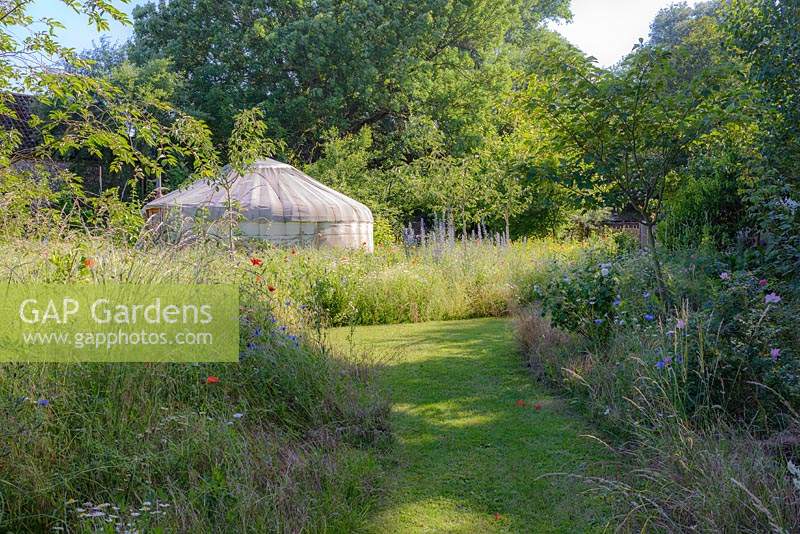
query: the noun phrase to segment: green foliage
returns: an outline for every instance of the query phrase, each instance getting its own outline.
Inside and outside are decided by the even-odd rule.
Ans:
[[[679,380],[659,387],[669,387],[670,401],[687,418],[705,415],[708,410],[721,410],[729,420],[746,420],[761,432],[784,428],[787,403],[791,410],[800,405],[800,364],[795,350],[800,344],[794,324],[797,308],[794,289],[776,279],[748,271],[732,271],[713,249],[678,252],[665,263],[665,276],[671,292],[683,305],[666,313],[652,289],[656,279],[645,258],[638,254],[611,256],[601,250],[599,257],[614,258],[598,265],[597,253],[583,254],[575,261],[561,264],[552,273],[549,282],[527,298],[540,303],[542,313],[556,327],[563,331],[582,335],[593,351],[608,352],[613,363],[615,357],[628,358],[630,353],[664,375]]]
[[[592,343],[601,345],[607,342],[613,331],[613,324],[619,320],[615,309],[619,306],[617,281],[612,271],[612,264],[589,265],[585,264],[555,275],[545,289],[536,295],[542,306],[542,313],[548,315],[555,326],[569,332],[580,334]]]
[[[748,191],[761,187],[752,176],[754,163],[761,159],[757,152],[757,128],[753,125],[730,124],[705,136],[693,145],[690,159],[686,167],[680,174],[681,186],[665,198],[664,216],[659,225],[659,236],[664,245],[678,247],[698,247],[705,235],[709,235],[711,245],[723,250],[733,245],[746,217]]]
[[[115,188],[108,189],[98,196],[86,192],[79,177],[65,171],[58,172],[39,166],[33,166],[27,170],[0,169],[0,193],[4,200],[0,208],[0,240],[22,239],[64,239],[76,234],[102,234],[117,243],[133,244],[139,237],[143,222],[138,204],[121,201]]]
[[[571,66],[564,74],[558,87],[542,87],[544,92],[535,103],[543,105],[545,114],[556,123],[560,142],[568,149],[575,151],[574,168],[579,171],[577,185],[592,188],[610,207],[634,209],[644,222],[651,224],[658,220],[665,192],[670,184],[670,175],[685,165],[690,145],[712,129],[721,119],[727,96],[705,90],[705,85],[719,83],[718,74],[711,72],[687,91],[670,92],[671,81],[676,75],[671,59],[677,53],[641,46],[637,53],[631,55],[621,70],[608,72],[593,67]]]
[[[408,252],[395,245],[377,249],[375,254],[335,251],[299,251],[264,255],[264,264],[258,271],[258,276],[276,289],[276,294],[290,302],[292,308],[313,310],[326,325],[383,324],[505,315],[516,294],[515,288],[522,286],[528,287],[545,279],[549,262],[572,256],[578,251],[576,245],[562,245],[551,242],[517,243],[508,249],[487,245],[471,244],[443,251],[433,246],[421,247]]]
[[[391,224],[387,219],[379,215],[374,217],[373,232],[373,238],[375,246],[386,247],[393,245],[397,239]]]
[[[725,25],[731,35],[733,44],[741,50],[742,54],[753,65],[749,70],[750,78],[764,90],[761,96],[761,119],[764,126],[763,149],[772,167],[776,169],[784,180],[796,188],[800,177],[800,104],[797,97],[797,88],[800,84],[800,73],[796,67],[800,62],[800,48],[796,45],[800,40],[800,6],[795,2],[778,2],[771,0],[735,0],[728,3],[723,11]]]
[[[600,209],[585,210],[572,214],[569,219],[570,227],[570,231],[579,239],[585,239],[602,229],[611,217],[613,211],[609,208],[598,208]]]
[[[730,413],[744,418],[757,416],[760,427],[781,426],[787,421],[774,418],[786,411],[785,401],[791,406],[800,406],[800,359],[796,351],[800,344],[796,327],[797,304],[783,286],[770,279],[759,279],[753,272],[733,272],[721,282],[722,287],[714,303],[714,326],[718,321],[720,330],[716,339],[712,337],[713,349],[708,351],[716,369],[711,402],[719,403]],[[766,388],[753,386],[762,383]]]
[[[800,203],[792,196],[793,188],[787,184],[778,184],[772,174],[750,196],[752,218],[757,221],[758,238],[762,247],[754,251],[756,256],[756,266],[767,276],[775,276],[786,281],[797,281],[797,274],[800,267]]]
[[[742,361],[720,351],[726,344],[715,321],[684,308],[655,326],[644,329],[617,326],[611,343],[599,354],[584,342],[563,333],[532,310],[519,315],[516,334],[538,376],[571,395],[573,403],[584,407],[607,435],[605,443],[616,444],[626,467],[614,477],[598,481],[605,494],[631,506],[621,526],[632,530],[655,528],[671,531],[711,530],[793,531],[800,525],[793,479],[785,468],[792,465],[793,448],[785,443],[786,430],[768,436],[764,432],[759,410],[776,400],[762,384],[746,383],[751,368],[736,376]],[[761,354],[757,365],[777,368],[768,355]],[[733,409],[743,407],[748,411],[741,417]],[[795,415],[784,424],[797,424]],[[731,284],[739,284],[739,276],[733,276]],[[623,265],[621,273],[631,268]]]
[[[676,57],[690,53],[688,49],[666,49],[639,44],[618,69],[606,71],[587,65],[568,66],[558,83],[550,86],[539,84],[533,92],[535,108],[555,122],[558,140],[563,152],[572,154],[570,165],[574,173],[574,185],[588,191],[605,205],[622,210],[631,208],[645,225],[660,296],[669,301],[654,234],[654,227],[661,217],[665,198],[676,191],[679,177],[689,158],[691,146],[728,119],[730,106],[738,99],[738,85],[721,86],[737,75],[727,65],[711,64],[682,87],[675,87],[673,82],[678,76]]]
[[[389,129],[393,123],[400,124],[418,96],[434,105],[439,96],[428,93],[451,82],[457,87],[467,87],[473,70],[475,77],[510,29],[566,14],[566,2],[491,2],[484,0],[461,0],[450,3],[428,1],[411,4],[362,1],[329,1],[310,4],[289,0],[268,6],[256,1],[200,1],[178,0],[163,4],[149,3],[134,10],[136,34],[130,56],[139,63],[154,57],[171,57],[179,71],[193,74],[184,97],[190,107],[203,113],[225,138],[232,126],[233,111],[259,104],[277,121],[278,132],[298,154],[310,154],[322,133],[330,128],[353,133],[365,124]],[[456,121],[444,120],[446,130],[457,126]],[[205,23],[212,14],[216,24],[209,28]],[[438,107],[442,112],[453,106]]]

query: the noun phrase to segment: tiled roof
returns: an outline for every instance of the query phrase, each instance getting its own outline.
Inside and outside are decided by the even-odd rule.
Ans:
[[[34,111],[37,101],[34,96],[14,93],[8,93],[2,96],[5,106],[15,112],[16,117],[0,114],[0,129],[7,130],[15,130],[19,132],[21,136],[21,142],[16,152],[30,152],[40,143],[41,139],[39,133],[29,125],[29,121]]]

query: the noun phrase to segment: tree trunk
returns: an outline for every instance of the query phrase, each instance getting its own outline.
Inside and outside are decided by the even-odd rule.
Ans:
[[[468,236],[467,231],[467,222],[465,210],[462,209],[462,239],[464,247],[466,250]]]
[[[664,306],[665,311],[668,311],[670,307],[670,297],[664,279],[661,261],[658,253],[653,229],[656,223],[649,222],[645,224],[648,245],[656,279],[658,293]]]
[[[228,237],[229,251],[231,256],[233,256],[235,252],[233,238],[233,234],[234,232],[233,227],[234,223],[232,205],[232,199],[231,192],[230,188],[226,188],[226,195],[228,214],[229,219],[228,222]]]
[[[508,210],[506,210],[504,214],[505,226],[505,237],[506,245],[510,245],[510,218]]]

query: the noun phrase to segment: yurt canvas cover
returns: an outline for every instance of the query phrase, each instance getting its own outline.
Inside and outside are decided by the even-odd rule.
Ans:
[[[293,244],[373,249],[373,215],[366,206],[320,183],[290,165],[270,159],[264,159],[253,164],[247,173],[235,179],[231,192],[243,218],[239,225],[242,235],[281,244]],[[210,220],[222,219],[227,209],[226,191],[201,179],[187,187],[173,191],[145,205],[143,212],[148,219],[178,211],[185,217],[194,217],[199,212]],[[226,167],[223,172],[234,172]]]

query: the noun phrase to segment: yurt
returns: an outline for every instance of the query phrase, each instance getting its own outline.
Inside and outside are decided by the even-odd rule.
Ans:
[[[239,224],[241,234],[246,237],[266,240],[277,244],[358,248],[373,251],[373,217],[369,208],[339,192],[322,184],[290,165],[270,159],[255,162],[244,175],[226,177],[232,183],[231,194],[237,208],[242,217]],[[193,219],[196,217],[213,221],[224,217],[227,210],[227,198],[225,190],[205,180],[199,180],[186,187],[173,191],[146,204],[143,211],[148,220],[166,220],[171,214]],[[236,172],[227,167],[221,172],[230,173]]]

